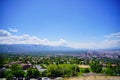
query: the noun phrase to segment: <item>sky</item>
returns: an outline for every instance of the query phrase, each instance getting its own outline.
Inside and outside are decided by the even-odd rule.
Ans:
[[[118,0],[0,0],[0,44],[41,44],[55,46],[67,46],[75,48],[105,48],[120,47],[120,1]]]

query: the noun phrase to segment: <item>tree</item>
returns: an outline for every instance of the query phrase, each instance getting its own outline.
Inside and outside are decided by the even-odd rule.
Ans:
[[[27,71],[27,76],[31,78],[33,77],[32,68],[29,68]]]
[[[24,71],[23,71],[21,66],[18,64],[13,64],[11,67],[12,74],[16,77],[24,77]]]
[[[46,69],[43,73],[42,71],[42,76],[45,77],[50,77],[51,76],[51,72],[47,70]]]
[[[106,68],[107,69],[102,70],[104,71],[102,72],[108,75],[115,76],[120,75],[120,66],[119,65],[115,66],[111,66],[113,65],[110,63],[109,62]]]
[[[40,76],[40,72],[36,69],[33,69],[32,71],[34,79],[35,78],[36,78]]]
[[[77,75],[79,71],[79,67],[78,69],[77,65],[67,64],[51,64],[47,66],[47,70],[44,72],[42,73],[45,74],[50,75],[47,77],[51,76],[49,77],[66,77],[77,76]]]
[[[18,64],[13,64],[10,69],[13,71],[16,70],[22,70],[22,66],[21,66]]]
[[[30,78],[36,78],[42,75],[43,74],[39,74],[41,73],[36,69],[29,68],[27,71],[27,76]]]
[[[80,68],[81,72],[84,73],[89,73],[90,72],[89,68]]]
[[[0,68],[2,68],[4,64],[4,59],[2,55],[0,55]]]
[[[5,74],[6,80],[12,80],[13,76],[12,71],[10,70],[6,70],[4,74]]]
[[[98,73],[100,73],[102,71],[102,67],[101,63],[100,65],[98,61],[95,61],[90,64],[91,68],[92,71]]]
[[[116,68],[116,75],[119,75],[120,77],[120,68],[119,64]]]

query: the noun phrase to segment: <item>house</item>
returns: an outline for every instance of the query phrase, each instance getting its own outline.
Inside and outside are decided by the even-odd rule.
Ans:
[[[31,67],[31,64],[23,63],[19,64],[22,66],[23,70],[26,70]]]

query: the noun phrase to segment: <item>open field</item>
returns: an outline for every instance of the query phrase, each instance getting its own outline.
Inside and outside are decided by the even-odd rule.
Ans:
[[[78,65],[79,68],[90,68],[90,66],[88,65]]]
[[[62,80],[120,80],[120,77],[114,76],[80,76],[82,77],[78,77],[66,78]]]

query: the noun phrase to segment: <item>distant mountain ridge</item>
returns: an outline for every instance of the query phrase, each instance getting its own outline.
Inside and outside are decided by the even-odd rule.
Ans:
[[[29,44],[12,44],[8,45],[6,44],[2,44],[4,45],[0,45],[0,53],[23,53],[36,52],[50,51],[63,51],[76,50],[74,48],[62,46],[53,46],[43,45]]]
[[[54,53],[52,54],[57,53],[74,54],[82,53],[86,53],[90,50],[99,51],[105,52],[103,51],[120,51],[120,48],[116,48],[102,49],[83,49],[85,48],[77,49],[69,47],[61,46],[53,46],[43,45],[29,44],[8,44],[10,45],[4,44],[0,44],[0,53],[9,53],[22,54],[20,53],[25,54],[29,53],[32,54],[43,54],[41,53],[45,54],[50,53],[50,54]]]

